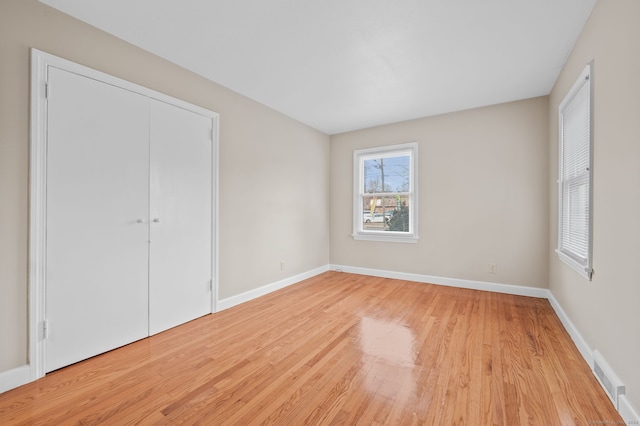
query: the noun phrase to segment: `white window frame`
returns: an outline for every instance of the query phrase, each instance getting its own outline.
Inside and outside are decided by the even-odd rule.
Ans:
[[[562,102],[559,107],[559,135],[558,214],[558,243],[556,252],[559,258],[589,280],[591,280],[593,272],[592,266],[593,208],[593,83],[592,73],[593,62],[591,62],[584,69]],[[571,231],[579,228],[582,221],[570,214],[573,209],[566,208],[571,200],[570,195],[571,189],[585,184],[585,179],[588,187],[587,205],[582,204],[576,210],[586,214],[586,232]],[[570,107],[579,107],[581,112],[581,121],[577,124],[583,126],[582,131],[588,133],[571,140],[566,140],[564,131],[566,127],[565,112]],[[565,169],[579,169],[578,174],[572,173],[572,177],[565,177]],[[589,157],[585,160],[577,160],[576,150]],[[568,144],[573,144],[570,155],[566,156],[566,148]],[[579,161],[587,164],[586,170],[578,166]],[[578,251],[578,245],[586,248]],[[574,105],[574,101],[583,103]],[[586,94],[586,101],[582,96]]]
[[[418,146],[416,142],[366,149],[354,150],[353,163],[354,176],[353,217],[353,238],[356,240],[412,243],[417,243],[419,238],[418,233],[418,173],[417,166]],[[409,155],[410,173],[409,191],[403,194],[409,198],[409,232],[374,230],[365,230],[363,226],[363,197],[372,195],[364,192],[364,163],[366,159],[402,156]],[[388,193],[394,195],[398,193]]]

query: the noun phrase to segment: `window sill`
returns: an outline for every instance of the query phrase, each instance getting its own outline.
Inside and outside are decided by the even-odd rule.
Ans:
[[[593,270],[589,267],[585,267],[585,265],[581,264],[571,257],[561,252],[560,250],[556,249],[555,251],[559,258],[566,264],[576,271],[581,275],[586,278],[590,281],[592,280],[592,276]]]
[[[409,235],[405,236],[396,234],[386,235],[375,233],[357,233],[352,235],[354,240],[369,241],[387,242],[402,243],[412,243],[414,244],[418,242],[419,237],[415,235]]]

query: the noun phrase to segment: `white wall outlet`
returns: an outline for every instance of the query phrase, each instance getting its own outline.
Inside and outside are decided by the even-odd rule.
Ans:
[[[497,264],[493,263],[490,263],[488,266],[488,272],[491,274],[497,274]]]
[[[281,271],[284,271],[285,269],[285,262],[282,260],[280,263],[280,267]]]

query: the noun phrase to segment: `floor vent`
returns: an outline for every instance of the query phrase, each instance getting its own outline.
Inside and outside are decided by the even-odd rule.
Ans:
[[[618,377],[615,374],[611,368],[606,362],[600,353],[596,349],[594,352],[594,363],[593,370],[596,377],[617,409],[619,408],[619,396],[625,394],[625,387]]]

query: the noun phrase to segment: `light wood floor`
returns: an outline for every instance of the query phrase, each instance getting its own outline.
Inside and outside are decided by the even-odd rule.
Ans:
[[[621,420],[546,300],[333,272],[327,273],[215,315],[210,315],[152,337],[51,373],[42,379],[0,395],[0,425],[129,424],[270,424],[455,425],[584,425]]]

